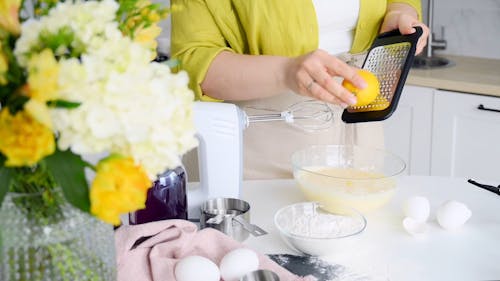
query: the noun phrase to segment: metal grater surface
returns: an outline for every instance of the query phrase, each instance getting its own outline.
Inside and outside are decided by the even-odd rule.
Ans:
[[[401,75],[403,71],[405,62],[412,46],[411,42],[401,42],[392,44],[375,47],[369,53],[362,68],[370,71],[376,75],[380,82],[380,94],[375,101],[368,105],[357,107],[350,107],[346,110],[351,113],[360,112],[377,111],[387,109],[391,102]]]

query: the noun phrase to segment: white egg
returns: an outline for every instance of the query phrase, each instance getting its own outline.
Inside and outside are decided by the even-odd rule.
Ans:
[[[431,207],[429,201],[426,197],[420,196],[415,196],[408,198],[405,202],[403,206],[403,211],[406,217],[412,218],[418,222],[425,222],[429,218],[429,214],[431,211]]]
[[[204,257],[200,256],[189,256],[180,260],[176,265],[174,271],[176,281],[198,281],[202,280],[207,281],[220,281],[220,273],[219,269],[215,263],[208,259]]]
[[[426,223],[424,222],[420,222],[410,217],[406,217],[403,221],[403,228],[410,234],[416,237],[421,237],[426,233],[427,233],[428,228]]]
[[[463,225],[470,218],[472,214],[471,210],[463,203],[451,200],[444,203],[440,206],[436,212],[436,217],[438,222],[440,226],[447,230],[453,230],[457,229]]]
[[[226,254],[222,259],[219,265],[222,279],[225,281],[238,281],[241,277],[250,272],[257,270],[259,266],[259,262],[257,254],[253,251],[249,249],[244,248],[240,248],[232,251]]]

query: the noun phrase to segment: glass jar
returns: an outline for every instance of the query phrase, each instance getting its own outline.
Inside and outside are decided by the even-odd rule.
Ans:
[[[147,193],[146,206],[145,208],[129,214],[129,223],[132,225],[145,223],[155,221],[170,219],[187,219],[187,197],[186,190],[187,178],[185,169],[181,166],[179,166],[174,169],[168,170],[159,176]]]
[[[65,200],[60,191],[54,192],[45,192],[35,193],[7,193],[0,209],[0,281],[39,281],[80,280],[92,280],[101,281],[116,280],[116,265],[113,227],[74,207]]]

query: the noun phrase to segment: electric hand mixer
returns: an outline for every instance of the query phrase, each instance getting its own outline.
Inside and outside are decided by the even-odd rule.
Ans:
[[[290,106],[287,110],[276,113],[249,116],[236,105],[228,103],[202,102],[194,102],[194,120],[199,141],[198,152],[198,157],[200,176],[200,182],[195,186],[191,185],[188,194],[188,213],[189,219],[195,220],[200,218],[200,206],[206,199],[220,197],[239,198],[241,189],[243,165],[242,141],[243,137],[243,130],[248,127],[251,122],[283,121],[306,131],[320,130],[332,125],[333,113],[329,106],[319,101],[305,101]]]

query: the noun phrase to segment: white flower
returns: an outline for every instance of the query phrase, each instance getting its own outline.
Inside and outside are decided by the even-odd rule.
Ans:
[[[179,156],[197,145],[192,115],[193,92],[188,88],[188,75],[184,72],[173,74],[167,65],[150,62],[151,51],[134,42],[129,38],[122,35],[115,20],[118,4],[112,0],[106,0],[99,2],[91,2],[61,3],[45,17],[23,23],[22,34],[17,42],[15,54],[24,65],[31,49],[40,45],[38,34],[43,30],[55,33],[63,27],[70,27],[77,41],[85,44],[85,52],[78,58],[59,58],[60,69],[58,82],[60,99],[81,104],[75,109],[58,108],[50,109],[58,141],[58,147],[62,150],[70,149],[75,153],[82,155],[109,153],[117,153],[134,158],[137,163],[142,165],[152,180],[160,173],[179,164]]]
[[[55,8],[51,9],[49,15],[38,20],[31,19],[23,23],[21,27],[22,35],[16,42],[15,54],[21,65],[26,67],[27,58],[31,49],[36,46],[39,46],[39,35],[43,31],[55,34],[63,27],[69,28],[74,32],[75,38],[74,43],[83,42],[89,51],[93,50],[103,48],[108,40],[115,39],[122,37],[121,33],[115,20],[116,12],[119,7],[118,3],[112,0],[80,2],[73,3],[69,2],[59,2]]]
[[[44,226],[43,228],[43,232],[45,236],[49,236],[51,234],[52,230],[52,228],[48,226]]]

